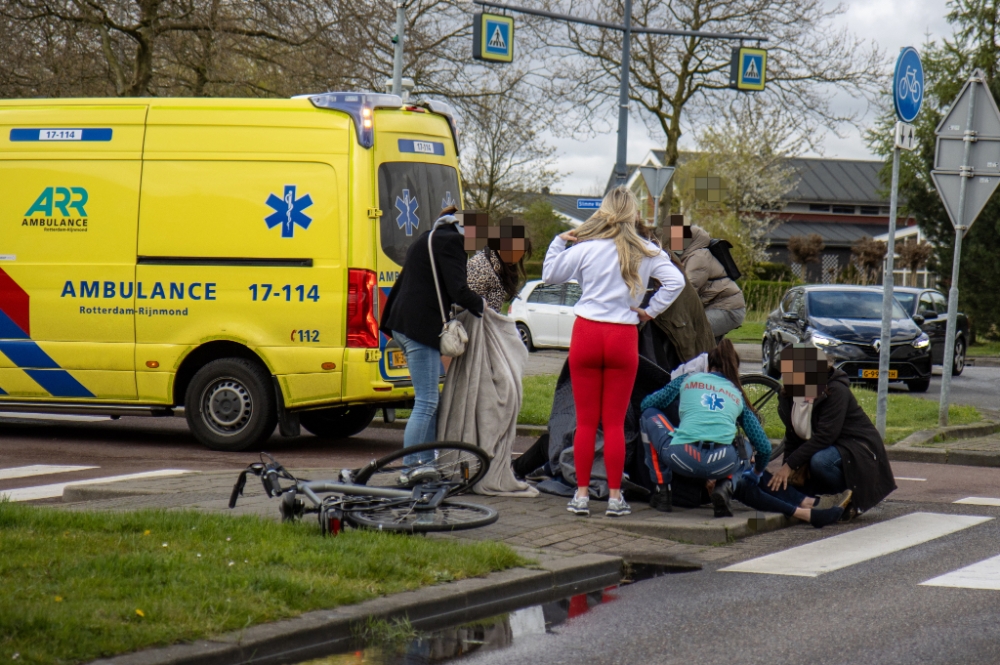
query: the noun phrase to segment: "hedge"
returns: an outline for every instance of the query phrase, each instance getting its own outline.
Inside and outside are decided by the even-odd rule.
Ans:
[[[749,310],[769,312],[776,308],[787,290],[797,284],[797,282],[785,281],[741,280],[738,283],[742,290]]]

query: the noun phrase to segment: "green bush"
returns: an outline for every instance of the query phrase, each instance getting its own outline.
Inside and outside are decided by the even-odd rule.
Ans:
[[[747,305],[747,309],[763,312],[769,312],[777,307],[781,299],[787,290],[798,283],[797,282],[785,281],[740,280],[739,285],[743,292]]]
[[[754,280],[767,281],[796,282],[798,281],[790,266],[784,264],[772,262],[762,262],[753,266]]]

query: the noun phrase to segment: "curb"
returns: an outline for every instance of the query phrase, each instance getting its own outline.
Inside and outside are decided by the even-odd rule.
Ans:
[[[985,467],[1000,467],[1000,452],[993,452],[966,450],[954,450],[947,448],[932,448],[920,447],[934,442],[975,438],[1000,432],[1000,423],[990,422],[983,424],[937,428],[915,432],[901,441],[887,448],[888,458],[893,461],[917,462]]]
[[[655,518],[636,520],[617,518],[614,524],[617,529],[646,536],[699,545],[718,545],[734,542],[752,535],[781,529],[791,524],[792,521],[777,513],[756,512],[756,516],[736,523],[722,524],[707,522],[700,524],[682,525],[658,523]]]
[[[547,432],[547,425],[518,425],[516,432],[517,436],[534,437],[538,437]],[[394,429],[400,430],[405,428],[408,419],[404,418],[398,418],[390,423],[383,421],[380,417],[376,417],[368,426],[371,427]]]
[[[1000,367],[1000,358],[994,357],[966,357],[966,366],[979,367]]]
[[[488,617],[528,606],[617,585],[621,581],[623,560],[618,557],[592,554],[570,557],[541,557],[543,561],[533,569],[519,568],[491,574],[484,578],[474,578],[371,600],[357,605],[305,613],[296,618],[256,626],[196,642],[149,649],[100,660],[92,661],[92,665],[225,665],[243,663],[258,665],[297,662],[320,657],[350,646],[361,628],[372,618],[386,620],[406,617],[415,628],[427,630]]]

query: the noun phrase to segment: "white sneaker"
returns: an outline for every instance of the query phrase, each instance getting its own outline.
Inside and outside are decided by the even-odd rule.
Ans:
[[[615,499],[611,497],[608,502],[608,507],[606,511],[606,516],[611,517],[627,516],[632,513],[630,506],[625,502],[624,498]]]
[[[578,498],[575,496],[568,502],[567,509],[570,512],[580,516],[590,516],[589,505],[589,497]]]

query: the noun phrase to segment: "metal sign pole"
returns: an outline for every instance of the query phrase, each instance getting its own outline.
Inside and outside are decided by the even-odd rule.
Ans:
[[[622,48],[619,103],[617,156],[615,168],[616,185],[624,185],[627,178],[627,144],[629,101],[630,53],[632,0],[625,0],[624,7],[624,27]]]
[[[394,51],[392,94],[402,97],[402,76],[404,49],[405,15],[405,5],[402,0],[396,4],[396,35]]]
[[[887,413],[887,398],[890,366],[891,346],[891,332],[894,279],[894,252],[897,215],[900,150],[897,145],[893,150],[893,161],[891,187],[890,212],[887,249],[883,283],[882,317],[880,339],[876,426],[880,436],[885,437]]]
[[[976,83],[985,83],[982,79],[974,79],[969,92],[970,97],[964,134],[964,155],[963,164],[960,168],[961,175],[957,216],[955,223],[955,243],[951,283],[949,291],[947,324],[942,373],[942,379],[939,408],[939,426],[947,426],[951,379],[954,360],[954,350],[956,334],[958,300],[959,296],[958,281],[962,241],[966,230],[965,208],[968,181],[973,177],[973,170],[970,161],[971,148],[976,139],[976,133],[973,128],[976,90]]]

